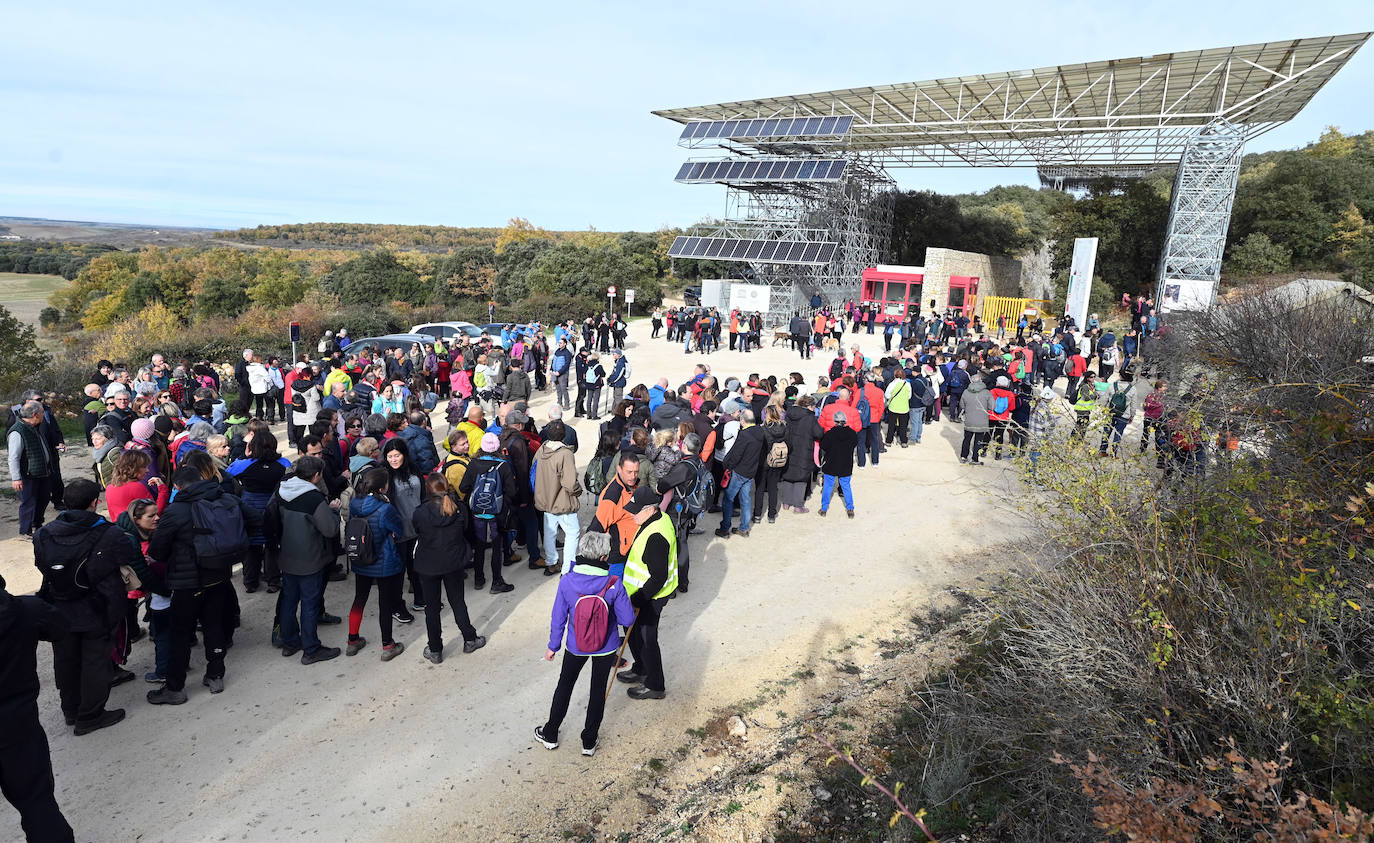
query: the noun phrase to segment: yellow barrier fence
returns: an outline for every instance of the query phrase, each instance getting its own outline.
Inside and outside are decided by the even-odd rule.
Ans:
[[[1024,298],[993,296],[982,296],[981,301],[980,317],[986,330],[995,330],[999,316],[1005,316],[1007,329],[1014,332],[1018,319],[1027,308],[1035,308],[1048,320],[1052,315],[1049,311],[1050,304],[1049,300],[1040,300]]]

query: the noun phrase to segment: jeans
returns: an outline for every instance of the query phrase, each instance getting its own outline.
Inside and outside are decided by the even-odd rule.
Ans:
[[[909,414],[910,418],[910,428],[909,437],[910,441],[919,444],[921,441],[925,419],[926,410],[922,407],[914,410]]]
[[[658,628],[662,609],[668,598],[661,598],[650,602],[640,608],[634,627],[630,631],[629,648],[633,657],[632,672],[645,676],[644,684],[649,690],[664,691],[666,683],[658,634]]]
[[[558,682],[554,694],[548,719],[542,730],[545,740],[556,741],[561,724],[567,713],[574,688],[584,665],[591,660],[590,693],[585,721],[581,739],[583,748],[592,748],[596,746],[604,710],[610,673],[615,666],[616,657],[614,653],[592,656],[584,656],[565,651]]]
[[[50,477],[22,477],[23,484],[19,494],[20,503],[19,510],[19,531],[21,535],[31,535],[43,525],[45,512],[51,496]]]
[[[443,595],[445,591],[458,628],[465,642],[473,640],[478,637],[470,619],[463,595],[463,570],[457,570],[439,575],[420,575],[425,605],[425,618],[429,650],[434,653],[442,653],[443,645],[441,620]]]
[[[543,513],[544,547],[548,564],[554,563],[552,557],[556,551],[557,530],[561,527],[565,538],[562,559],[562,573],[571,573],[576,553],[576,547],[580,534],[580,523],[577,512],[560,514]]]
[[[226,580],[200,589],[184,589],[174,590],[171,597],[171,648],[166,677],[166,689],[173,691],[183,691],[189,665],[191,642],[198,620],[203,631],[205,656],[207,662],[205,676],[212,679],[224,677],[226,645],[231,629],[233,608],[236,602],[231,581]]]
[[[730,480],[724,491],[722,506],[722,518],[721,529],[727,531],[731,530],[733,513],[736,500],[738,500],[740,511],[740,531],[745,532],[749,530],[752,511],[752,499],[754,483],[753,478],[743,476],[738,471],[732,471]]]
[[[1100,453],[1105,455],[1108,451],[1109,441],[1113,455],[1118,455],[1120,441],[1129,422],[1126,418],[1119,416],[1111,416],[1110,427],[1103,435],[1100,446]]]
[[[834,475],[823,474],[822,491],[820,511],[826,513],[837,481],[839,485],[847,512],[855,509],[852,491],[852,477],[847,475],[838,477]]]
[[[313,654],[322,647],[318,637],[318,624],[324,584],[324,569],[311,574],[300,575],[283,573],[281,607],[278,620],[280,627],[280,637],[285,647],[301,647],[307,655]],[[299,607],[299,623],[296,615]]]
[[[859,431],[856,450],[857,465],[863,468],[866,464],[866,455],[874,465],[878,465],[881,445],[880,424],[870,424]]]
[[[19,813],[22,830],[28,840],[49,843],[69,843],[74,840],[74,833],[62,814],[55,797],[55,785],[50,751],[45,732],[40,724],[36,703],[29,702],[23,713],[9,718],[5,724],[6,737],[0,747],[0,791]]]
[[[96,720],[104,713],[110,690],[110,681],[112,673],[111,650],[113,643],[110,633],[103,631],[69,632],[52,644],[54,674],[64,715],[76,718],[77,722]]]

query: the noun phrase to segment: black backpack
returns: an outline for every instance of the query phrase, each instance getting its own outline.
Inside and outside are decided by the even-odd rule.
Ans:
[[[677,489],[676,499],[678,511],[694,517],[699,516],[712,496],[711,491],[713,479],[710,471],[698,457],[688,457],[682,460],[694,470],[694,476]]]
[[[357,515],[350,517],[345,528],[343,545],[346,559],[350,569],[372,565],[376,560],[375,548],[369,519],[365,516]]]
[[[87,565],[103,534],[102,525],[109,523],[102,520],[91,532],[87,542],[81,546],[79,557],[74,562],[69,559],[59,561],[51,558],[52,544],[47,545],[48,552],[43,554],[43,559],[37,561],[37,566],[42,572],[44,595],[54,601],[67,602],[84,600],[93,593]]]
[[[228,577],[234,564],[242,560],[248,550],[249,542],[245,523],[238,499],[230,495],[222,495],[216,498],[197,500],[190,503],[193,529],[193,548],[198,568],[210,575]]]

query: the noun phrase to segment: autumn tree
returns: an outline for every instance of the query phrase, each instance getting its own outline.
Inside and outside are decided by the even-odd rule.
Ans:
[[[502,230],[495,243],[495,252],[499,255],[512,245],[535,239],[551,240],[552,236],[549,232],[534,225],[524,218],[515,217],[511,219],[506,227]]]

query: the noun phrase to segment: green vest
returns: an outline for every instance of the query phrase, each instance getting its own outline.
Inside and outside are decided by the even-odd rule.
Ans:
[[[676,532],[671,520],[665,516],[661,515],[653,521],[640,527],[636,534],[627,557],[624,573],[624,581],[629,594],[636,594],[649,580],[649,572],[643,560],[644,549],[652,535],[662,535],[669,544],[669,568],[667,580],[653,599],[665,598],[677,590],[678,576],[676,552]]]
[[[40,478],[48,476],[50,472],[49,459],[46,444],[38,428],[23,421],[16,414],[14,424],[8,432],[19,434],[23,449],[23,461],[21,465],[21,478],[26,477]]]

